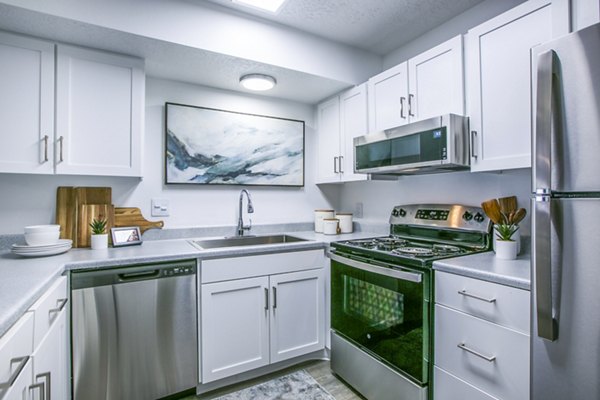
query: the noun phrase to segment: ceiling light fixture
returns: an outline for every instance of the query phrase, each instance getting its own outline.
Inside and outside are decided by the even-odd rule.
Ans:
[[[240,83],[244,88],[255,91],[264,91],[272,89],[276,84],[277,82],[275,78],[271,76],[262,74],[248,74],[240,77]]]
[[[238,4],[273,13],[275,13],[279,10],[281,6],[286,0],[232,0],[232,2]]]

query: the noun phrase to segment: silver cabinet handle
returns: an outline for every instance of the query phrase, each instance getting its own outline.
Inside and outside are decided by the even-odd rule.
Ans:
[[[400,116],[402,119],[406,119],[406,116],[404,112],[404,103],[406,99],[407,98],[403,96],[401,97],[400,98]]]
[[[332,260],[348,266],[369,272],[407,281],[418,283],[422,282],[422,273],[402,271],[390,264],[381,263],[385,266],[379,266],[362,262],[337,255],[336,253],[328,252],[328,257]]]
[[[264,288],[265,300],[265,304],[264,309],[267,310],[269,309],[269,297],[268,288]]]
[[[36,389],[39,389],[39,394],[40,392],[39,399],[40,400],[45,400],[45,387],[44,389],[45,384],[42,382],[43,383],[38,383],[30,385],[29,387],[29,391],[32,391]]]
[[[533,180],[534,190],[536,194],[533,204],[535,220],[534,224],[535,252],[533,259],[533,270],[535,274],[536,315],[538,331],[537,335],[545,340],[555,341],[558,337],[558,325],[553,315],[552,275],[554,270],[551,241],[552,219],[551,195],[552,176],[551,159],[552,127],[554,95],[554,82],[560,78],[558,72],[558,56],[552,49],[539,55],[537,75],[536,131],[534,139],[534,149],[531,153],[536,155],[533,164],[534,169]]]
[[[496,356],[487,356],[470,348],[466,346],[464,342],[460,343],[456,346],[463,350],[474,355],[483,359],[489,362],[493,362],[496,358]]]
[[[412,111],[412,100],[415,96],[413,94],[409,94],[408,99],[408,112],[409,116],[415,117],[413,116],[415,116]]]
[[[30,358],[30,356],[20,357],[14,358],[10,360],[10,366],[14,363],[20,363],[15,370],[11,375],[6,382],[0,383],[0,390],[4,390],[7,389],[14,384],[14,383]]]
[[[45,393],[45,400],[51,400],[51,373],[49,372],[48,372],[36,375],[36,381],[41,378],[45,381],[41,383],[44,387],[43,393],[44,391]]]
[[[340,173],[344,173],[342,165],[343,160],[344,156],[340,156],[338,157],[339,165],[339,171]]]
[[[338,157],[336,157],[338,156],[334,157],[334,173],[338,173],[337,167],[338,161]]]
[[[64,137],[62,136],[60,136],[58,140],[59,142],[59,162],[63,162],[64,161],[63,156],[63,145]]]
[[[465,289],[458,291],[458,294],[468,297],[470,297],[479,300],[489,303],[493,303],[497,301],[496,300],[495,298],[485,298],[478,295],[467,292]]]
[[[471,157],[473,158],[477,158],[478,156],[476,144],[476,139],[477,131],[473,130],[472,132],[471,130]]]
[[[49,161],[48,154],[48,146],[49,136],[47,135],[45,135],[43,139],[44,141],[44,161],[42,162],[47,162]]]
[[[58,313],[61,311],[62,311],[68,300],[67,298],[62,298],[64,299],[58,299],[57,302],[57,307],[49,310],[48,312],[51,314],[54,313]]]
[[[277,308],[277,289],[274,285],[272,288],[273,292],[273,309]]]

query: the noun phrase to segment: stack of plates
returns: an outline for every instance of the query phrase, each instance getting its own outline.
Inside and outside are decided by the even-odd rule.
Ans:
[[[71,249],[72,245],[72,240],[68,239],[60,239],[57,243],[49,245],[40,245],[34,246],[13,244],[11,249],[13,253],[21,256],[30,257],[36,257],[54,255],[63,253]]]

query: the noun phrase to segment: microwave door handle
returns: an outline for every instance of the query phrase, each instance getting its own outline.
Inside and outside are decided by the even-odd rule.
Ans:
[[[366,263],[340,256],[329,251],[328,257],[332,260],[351,267],[381,275],[384,275],[396,279],[418,283],[422,282],[422,274],[400,270],[396,268],[391,264],[381,263],[381,264],[386,266],[380,266]]]

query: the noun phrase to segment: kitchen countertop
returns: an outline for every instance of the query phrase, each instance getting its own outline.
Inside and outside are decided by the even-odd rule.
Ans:
[[[308,231],[288,233],[309,241],[266,245],[232,247],[200,250],[189,243],[190,239],[152,240],[145,241],[139,246],[111,248],[105,250],[73,249],[60,255],[35,258],[26,258],[15,255],[8,251],[0,252],[0,337],[4,334],[31,306],[59,276],[70,270],[88,269],[125,266],[125,265],[176,260],[190,258],[202,259],[224,257],[231,257],[258,254],[326,248],[330,242],[334,241],[381,236],[381,233],[364,232],[336,235],[326,235]]]
[[[509,286],[521,289],[530,290],[530,256],[529,252],[525,251],[514,260],[503,260],[496,257],[493,251],[488,252],[435,261],[433,265],[434,270],[442,271],[473,278]]]

